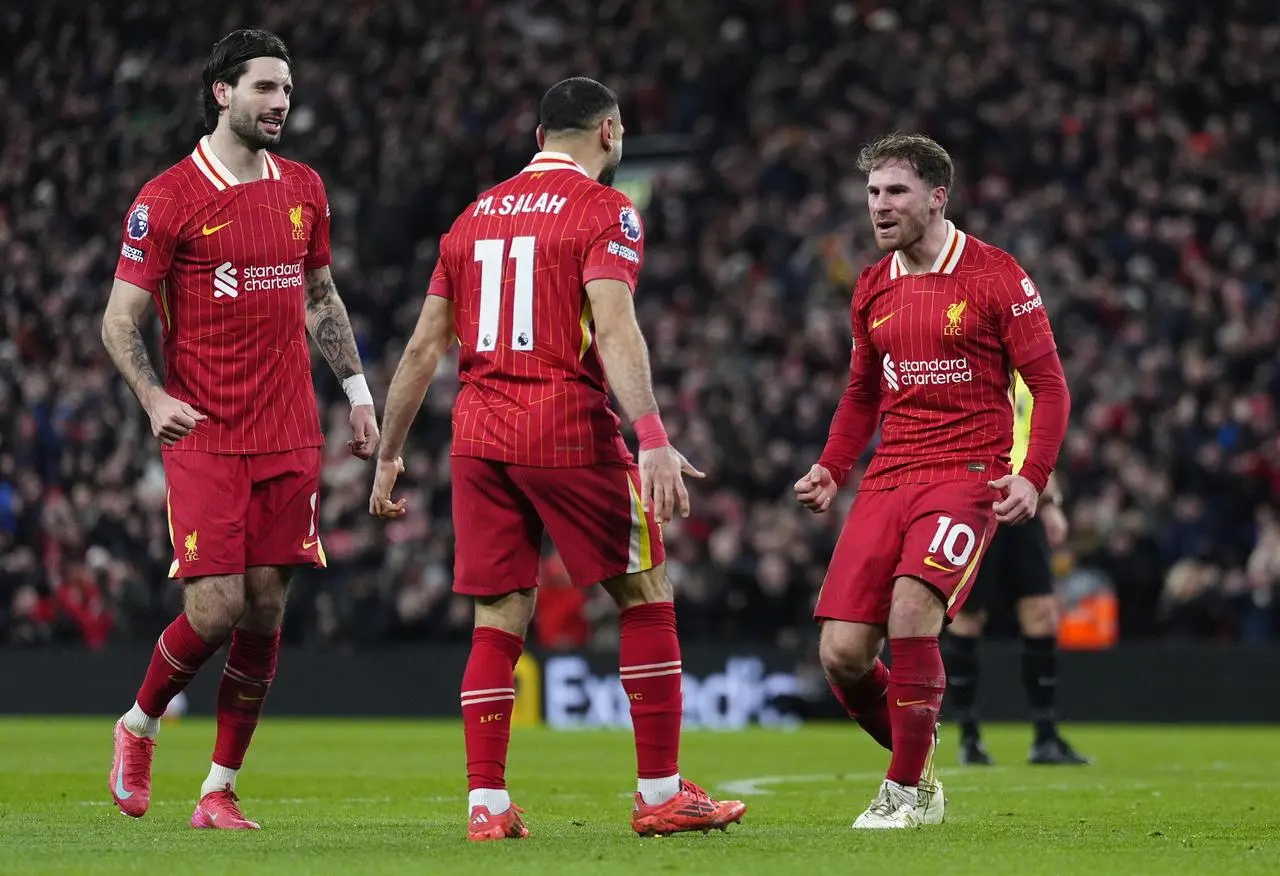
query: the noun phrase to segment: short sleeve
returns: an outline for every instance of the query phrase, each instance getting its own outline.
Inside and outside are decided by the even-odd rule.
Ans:
[[[317,173],[314,184],[316,188],[315,203],[317,218],[313,225],[304,264],[305,270],[313,270],[329,266],[332,260],[330,234],[331,223],[330,216],[330,207],[325,186]]]
[[[122,238],[122,244],[115,274],[116,278],[152,292],[156,291],[170,271],[184,220],[180,202],[171,192],[149,182],[139,193],[125,217]]]
[[[446,264],[445,247],[449,235],[445,234],[441,238],[439,244],[439,255],[427,289],[427,295],[434,295],[450,301],[454,301],[454,292]]]
[[[1000,339],[1009,357],[1010,363],[1015,369],[1056,350],[1056,344],[1048,317],[1039,291],[1026,273],[1016,261],[1010,257],[989,287]]]
[[[643,257],[643,226],[638,212],[629,199],[619,193],[619,198],[606,200],[602,205],[598,231],[587,246],[583,271],[583,283],[599,279],[612,279],[626,283],[634,294],[637,286]]]

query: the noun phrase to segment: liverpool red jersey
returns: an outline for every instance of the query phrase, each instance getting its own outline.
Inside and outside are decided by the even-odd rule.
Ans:
[[[903,484],[959,478],[996,479],[1008,473],[1014,423],[1010,389],[1012,371],[1057,349],[1037,287],[1010,254],[963,233],[948,221],[946,242],[928,274],[908,275],[896,252],[864,271],[857,282],[852,305],[853,351],[852,379],[877,383],[881,398],[881,440],[859,488],[885,489]]]
[[[191,450],[220,453],[266,453],[322,444],[313,385],[305,320],[305,272],[330,264],[329,208],[322,180],[310,167],[265,153],[261,179],[238,182],[212,151],[206,136],[188,157],[145,184],[127,215],[116,277],[151,292],[162,321],[166,392],[208,416],[188,436],[165,450]]]
[[[637,213],[627,196],[594,180],[567,155],[541,151],[520,174],[485,192],[459,216],[441,243],[440,257],[427,292],[453,301],[455,330],[460,344],[459,370],[461,387],[453,411],[452,454],[532,466],[567,467],[631,460],[608,399],[604,370],[595,345],[585,282],[605,278],[623,281],[634,293],[643,255],[643,229]]]

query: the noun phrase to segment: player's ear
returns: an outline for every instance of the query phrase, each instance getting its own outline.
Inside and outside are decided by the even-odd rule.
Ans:
[[[219,107],[225,109],[229,107],[229,97],[230,85],[223,80],[216,80],[212,86],[212,91],[216,102]]]
[[[545,132],[543,127],[540,123],[535,131],[537,145],[540,151],[544,148],[545,140]]]
[[[618,122],[613,115],[607,115],[599,122],[599,129],[600,143],[605,152],[612,152],[619,133],[617,129]]]
[[[939,186],[934,191],[931,200],[931,208],[935,211],[939,211],[945,208],[948,202],[948,191],[945,187]]]

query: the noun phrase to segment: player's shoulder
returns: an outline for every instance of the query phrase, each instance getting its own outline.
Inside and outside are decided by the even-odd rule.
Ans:
[[[140,189],[138,194],[139,198],[145,197],[175,199],[188,199],[196,181],[194,174],[197,170],[188,155],[171,165],[145,182]]]
[[[864,293],[869,293],[889,283],[892,278],[892,265],[895,253],[889,253],[876,262],[864,268],[856,281],[855,292],[860,291]]]
[[[1024,271],[1015,257],[1010,253],[971,234],[964,233],[964,250],[961,256],[960,267],[968,271],[988,273],[995,272],[1022,275]]]
[[[280,174],[281,179],[301,186],[323,188],[323,181],[320,173],[306,163],[294,160],[269,152],[266,160],[274,163]]]

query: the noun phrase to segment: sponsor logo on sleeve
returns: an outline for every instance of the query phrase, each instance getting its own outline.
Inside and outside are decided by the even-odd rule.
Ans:
[[[121,252],[122,256],[133,261],[140,263],[144,261],[145,255],[145,251],[140,249],[123,242]]]
[[[144,203],[137,203],[127,218],[127,235],[134,240],[140,240],[146,237],[149,231],[150,224],[149,219],[149,206]]]
[[[1023,316],[1043,307],[1043,301],[1037,289],[1029,277],[1023,277],[1020,284],[1024,295],[1030,300],[1011,305],[1011,310],[1013,317]]]
[[[635,249],[614,241],[610,241],[607,246],[607,253],[618,256],[633,263],[639,263],[640,260],[639,255]]]
[[[639,218],[635,210],[631,207],[626,207],[621,210],[619,217],[619,222],[626,239],[634,243],[639,241],[642,235],[642,229]]]

